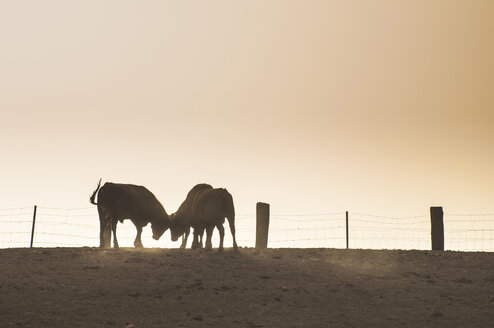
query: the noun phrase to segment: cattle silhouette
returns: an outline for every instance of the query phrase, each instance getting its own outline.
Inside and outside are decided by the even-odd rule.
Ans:
[[[213,189],[211,185],[205,183],[201,183],[194,186],[188,193],[185,200],[183,201],[178,210],[174,213],[170,215],[170,221],[175,222],[174,229],[170,229],[172,241],[176,241],[182,235],[182,243],[180,247],[181,249],[186,247],[188,237],[190,233],[190,219],[192,215],[192,206],[200,190]],[[198,243],[192,245],[193,248],[202,247],[202,241],[204,232],[203,228],[202,231],[197,231],[199,239],[200,239]]]
[[[212,244],[211,239],[214,228],[218,229],[220,236],[220,242],[219,249],[223,250],[224,230],[223,225],[227,217],[233,239],[233,247],[237,250],[237,245],[235,235],[235,213],[233,199],[230,193],[225,189],[221,188],[211,189],[209,185],[204,185],[193,192],[196,194],[187,205],[188,208],[186,212],[190,215],[174,215],[170,223],[170,227],[172,238],[176,240],[191,227],[194,228],[194,235],[193,248],[199,247],[199,237],[206,229],[206,248],[212,248]]]
[[[119,220],[121,223],[126,219],[130,219],[136,227],[137,233],[134,243],[134,247],[143,247],[141,239],[142,228],[150,222],[154,239],[158,240],[169,227],[170,223],[169,217],[161,203],[157,199],[146,187],[136,185],[113,183],[107,182],[100,188],[101,182],[100,178],[96,189],[90,198],[92,204],[97,205],[100,223],[100,247],[108,248],[111,244],[111,232],[113,231],[114,244],[115,249],[119,247],[116,234],[116,227]],[[97,203],[95,200],[96,194],[98,195]]]

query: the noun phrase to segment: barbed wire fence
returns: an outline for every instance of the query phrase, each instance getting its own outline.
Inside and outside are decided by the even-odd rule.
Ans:
[[[284,214],[275,214],[271,216],[268,243],[269,247],[279,248],[288,247],[299,247],[303,248],[310,247],[335,248],[345,248],[346,238],[345,212],[335,212],[333,213],[305,214],[300,215]]]
[[[29,247],[32,225],[33,207],[24,207],[20,208],[8,208],[0,209],[0,248],[13,247]]]
[[[430,217],[427,215],[420,215],[404,217],[393,217],[373,215],[353,212],[350,212],[350,220],[349,224],[350,236],[350,248],[368,248],[367,245],[372,245],[372,248],[385,249],[389,248],[396,249],[420,249],[422,250],[431,249],[431,228]]]
[[[474,251],[494,251],[494,213],[473,214],[461,213],[451,214],[445,213],[445,240],[446,246],[453,245],[455,250]]]
[[[401,217],[382,216],[350,211],[348,223],[348,248],[382,249],[408,249],[431,250],[431,224],[429,214]],[[274,214],[270,215],[268,248],[346,248],[347,240],[346,212],[306,214]],[[33,238],[33,247],[99,247],[99,221],[96,207],[72,208],[54,208],[38,206]],[[445,249],[461,251],[494,251],[494,214],[452,213],[444,212]],[[0,209],[0,248],[30,247],[33,224],[33,207]],[[236,214],[236,236],[239,246],[254,247],[256,235],[256,214]],[[119,223],[117,229],[117,237],[121,247],[133,247],[136,231],[130,220],[125,220],[123,224]],[[167,231],[159,241],[152,240],[149,226],[144,228],[142,239],[145,247],[178,248],[182,242],[172,242]],[[227,223],[225,229],[225,247],[232,246],[232,240]],[[217,247],[220,239],[216,230],[213,236],[213,246]],[[193,238],[189,238],[189,246]]]

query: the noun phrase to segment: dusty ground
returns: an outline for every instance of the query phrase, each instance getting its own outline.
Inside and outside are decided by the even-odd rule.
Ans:
[[[494,253],[475,253],[314,249],[270,249],[262,251],[242,248],[237,252],[228,249],[222,252],[215,250],[137,249],[103,250],[92,248],[54,248],[48,249],[0,249],[0,327],[125,327],[129,323],[138,328],[167,327],[494,327]]]

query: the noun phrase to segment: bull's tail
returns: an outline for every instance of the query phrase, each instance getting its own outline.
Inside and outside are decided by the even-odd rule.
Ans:
[[[233,240],[233,248],[236,249],[238,248],[235,235],[235,213],[233,199],[232,195],[225,189],[224,188],[227,201],[228,207],[227,213],[228,211],[227,220],[229,221],[229,225]]]
[[[96,189],[93,193],[90,198],[90,203],[94,205],[98,205],[95,201],[96,195],[99,189],[100,189],[101,181],[101,177],[99,181]]]

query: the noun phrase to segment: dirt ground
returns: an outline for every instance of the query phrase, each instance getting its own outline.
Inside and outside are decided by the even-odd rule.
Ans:
[[[454,252],[311,249],[269,249],[260,251],[250,248],[241,248],[236,252],[230,249],[220,252],[216,250],[136,249],[103,250],[95,248],[37,248],[31,249],[0,249],[0,327],[125,327],[132,324],[137,328],[170,327],[494,327],[494,253],[462,253]]]

